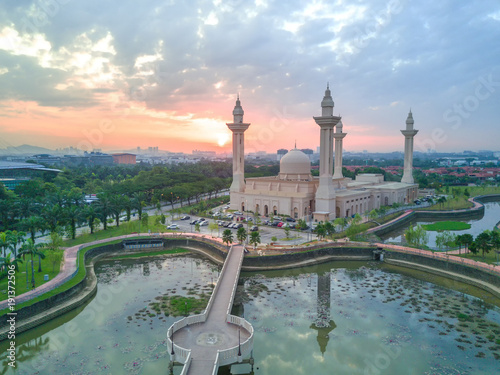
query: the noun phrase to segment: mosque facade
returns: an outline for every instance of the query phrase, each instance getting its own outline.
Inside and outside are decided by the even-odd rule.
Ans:
[[[251,124],[243,122],[244,111],[238,96],[233,113],[233,123],[227,123],[228,128],[232,131],[233,161],[233,180],[230,189],[230,209],[248,211],[267,216],[285,215],[296,219],[313,217],[315,221],[332,220],[339,217],[347,217],[357,214],[363,214],[375,209],[395,203],[405,204],[414,201],[418,194],[418,184],[414,183],[412,172],[413,166],[413,139],[418,131],[413,128],[414,122],[411,110],[408,115],[405,129],[401,131],[405,138],[404,174],[401,182],[385,182],[383,174],[358,174],[354,180],[342,176],[342,149],[345,136],[341,117],[333,115],[334,103],[328,85],[321,105],[322,109],[321,116],[313,117],[320,130],[320,148],[319,177],[313,177],[311,173],[311,163],[309,157],[295,147],[280,159],[280,173],[276,176],[250,178],[244,179],[244,133]],[[335,160],[332,154],[335,146]]]

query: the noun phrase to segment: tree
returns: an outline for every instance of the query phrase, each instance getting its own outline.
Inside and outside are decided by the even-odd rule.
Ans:
[[[372,209],[368,214],[368,219],[373,220],[375,220],[378,216],[379,215],[376,209]]]
[[[42,233],[45,227],[45,226],[44,222],[41,216],[31,216],[24,219],[20,222],[20,227],[24,230],[30,233],[30,238],[31,238],[34,243],[35,241],[36,232],[41,229]]]
[[[358,214],[360,213],[356,213],[352,218],[351,223],[351,225],[356,226],[360,224],[362,220],[362,217]]]
[[[119,227],[120,219],[121,212],[124,210],[124,201],[122,196],[118,195],[115,195],[110,198],[110,202],[111,206],[110,209],[111,213],[114,217],[115,218],[116,226]]]
[[[147,213],[143,213],[142,215],[142,219],[140,219],[141,224],[145,227],[148,228],[149,226],[149,215]]]
[[[241,244],[246,240],[248,235],[247,234],[246,230],[244,227],[240,227],[239,229],[238,227],[237,233],[236,235],[238,240],[240,243]]]
[[[0,260],[0,271],[4,271],[7,272],[9,268],[10,265],[14,265],[15,266],[15,270],[18,271],[19,267],[18,266],[19,263],[23,263],[23,260],[19,258],[1,257]]]
[[[295,226],[299,229],[304,230],[308,227],[306,221],[303,219],[299,219],[297,223],[297,226]]]
[[[425,246],[427,244],[428,240],[428,236],[427,232],[423,229],[421,225],[417,225],[416,227],[411,226],[405,231],[404,235],[407,242],[412,245],[419,247]]]
[[[195,231],[199,233],[200,233],[201,228],[199,223],[196,223],[195,226]]]
[[[456,236],[449,231],[445,231],[441,233],[439,233],[436,237],[436,246],[437,246],[439,250],[446,249],[448,249],[456,245]]]
[[[66,207],[64,210],[65,221],[66,221],[69,227],[69,231],[71,234],[71,238],[75,240],[76,234],[76,229],[77,225],[81,222],[82,215],[82,211],[81,207],[74,205],[73,205]]]
[[[255,251],[256,246],[261,243],[260,233],[258,231],[254,231],[250,233],[250,238],[249,242],[253,245]]]
[[[55,267],[56,265],[61,263],[63,256],[63,251],[58,251],[50,250],[49,252],[48,250],[46,256],[48,261],[52,264],[53,268],[52,272],[55,272]]]
[[[97,218],[98,214],[97,210],[93,204],[91,204],[83,208],[82,216],[86,221],[88,226],[90,229],[90,233],[93,234],[96,226],[96,219],[100,220]]]
[[[476,238],[474,242],[475,242],[478,249],[482,251],[482,257],[484,258],[486,253],[487,253],[492,249],[490,233],[489,231],[483,231],[483,232],[479,234]]]
[[[219,227],[217,223],[215,222],[210,222],[208,226],[208,227],[212,236],[213,232],[214,231],[218,230],[218,226]]]
[[[98,194],[99,201],[96,203],[98,212],[99,213],[99,217],[104,226],[104,230],[107,230],[107,219],[112,213],[112,203],[111,203],[109,195],[104,193]]]
[[[442,209],[444,205],[444,204],[446,201],[446,197],[442,196],[440,196],[438,200],[437,199],[437,203],[441,206]]]
[[[460,236],[462,241],[461,242],[465,247],[465,249],[469,249],[469,246],[472,244],[474,240],[472,235],[470,234],[466,233]]]
[[[329,221],[328,221],[324,223],[325,235],[328,237],[332,237],[335,232],[335,228],[333,224]]]
[[[31,280],[33,290],[36,286],[35,284],[34,269],[34,257],[39,255],[39,259],[45,259],[45,254],[41,250],[42,244],[35,244],[31,239],[27,239],[29,240],[25,241],[20,250],[20,255],[31,255],[31,269],[32,273]],[[41,266],[41,262],[39,262],[39,267],[38,272],[42,272]]]
[[[10,245],[10,239],[8,234],[8,230],[7,232],[0,232],[0,248],[2,248],[3,256],[3,257],[7,257],[6,250]]]
[[[326,232],[323,224],[320,222],[316,227],[315,231],[319,240],[320,240],[324,237]]]
[[[341,227],[341,231],[344,231],[346,226],[348,225],[348,219],[344,217],[345,218],[337,218],[334,220],[334,224]]]
[[[229,229],[225,229],[223,233],[222,239],[223,243],[227,243],[226,244],[229,248],[229,244],[233,242],[233,234],[231,230]]]
[[[10,246],[9,246],[13,253],[15,259],[16,257],[17,259],[17,246],[23,243],[25,239],[26,233],[22,231],[19,232],[15,230],[13,231],[8,232],[8,236],[10,240]]]
[[[290,238],[290,228],[287,226],[285,226],[284,230],[285,234],[285,238]]]

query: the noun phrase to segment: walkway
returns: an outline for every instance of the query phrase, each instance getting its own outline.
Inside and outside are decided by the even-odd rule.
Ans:
[[[253,330],[249,324],[243,319],[229,315],[231,310],[244,254],[243,245],[233,246],[227,257],[218,282],[205,312],[198,317],[192,316],[175,323],[169,330],[168,344],[171,352],[172,332],[173,327],[174,356],[170,356],[177,362],[186,363],[182,373],[194,375],[215,373],[220,365],[237,362],[239,343],[241,343],[242,358],[252,350]],[[200,324],[183,324],[190,318]],[[205,314],[205,321],[201,318]]]
[[[19,304],[37,297],[58,287],[70,280],[78,271],[78,251],[83,248],[89,247],[98,244],[109,242],[115,240],[141,236],[150,237],[154,234],[144,233],[140,234],[134,233],[90,242],[83,245],[78,245],[71,247],[65,249],[62,265],[59,274],[51,280],[42,284],[35,289],[24,293],[15,297],[16,304]],[[197,238],[219,242],[222,246],[222,240],[202,235],[196,234],[170,233],[167,233],[160,236],[163,237],[174,237],[181,236],[193,238]],[[0,301],[0,310],[7,308],[8,304],[7,300]]]

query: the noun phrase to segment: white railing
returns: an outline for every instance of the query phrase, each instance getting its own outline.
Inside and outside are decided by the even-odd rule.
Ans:
[[[217,375],[219,367],[219,352],[217,352],[215,362],[214,360],[213,372],[212,370],[212,375]]]
[[[238,352],[241,351],[241,357],[246,357],[250,354],[253,349],[253,344],[254,330],[252,325],[247,321],[243,318],[232,315],[229,315],[227,321],[233,324],[237,325],[246,330],[250,333],[250,335],[247,340],[246,340],[238,346],[233,347],[225,350],[218,350],[217,359],[218,357],[217,367],[227,365],[233,363],[238,362]]]
[[[242,260],[244,256],[244,251],[242,251],[238,262],[238,269],[237,273],[231,294],[231,295],[226,315],[226,321],[229,322],[229,318],[234,299],[239,278],[241,268]]]
[[[232,245],[230,249],[228,252],[227,256],[220,273],[214,289],[204,312],[208,317],[208,315],[210,311],[217,292],[219,288],[224,272],[227,267],[227,261],[232,252]]]
[[[187,375],[190,366],[192,361],[191,352],[188,355],[188,356],[181,372],[180,375]]]

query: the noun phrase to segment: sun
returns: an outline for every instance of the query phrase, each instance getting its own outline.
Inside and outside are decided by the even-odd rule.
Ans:
[[[229,135],[227,134],[219,133],[217,136],[218,140],[217,141],[218,145],[221,147],[225,146],[226,144],[229,140]]]

